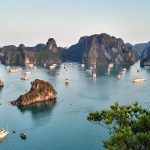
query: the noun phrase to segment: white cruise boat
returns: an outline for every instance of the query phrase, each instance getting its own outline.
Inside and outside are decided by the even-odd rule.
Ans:
[[[85,66],[85,64],[80,64],[80,65],[83,69]]]
[[[96,71],[93,71],[92,76],[94,78],[96,78]]]
[[[146,79],[142,77],[138,78],[136,78],[131,81],[134,83],[141,83],[145,81],[146,81]]]
[[[57,66],[57,64],[53,64],[48,67],[52,70],[56,68]]]
[[[121,74],[125,74],[127,70],[128,69],[124,68],[121,70]]]
[[[0,132],[0,139],[3,138],[9,134],[9,133],[10,132],[5,129],[1,129]]]

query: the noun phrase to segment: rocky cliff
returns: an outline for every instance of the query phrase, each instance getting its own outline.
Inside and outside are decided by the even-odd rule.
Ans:
[[[140,44],[136,44],[133,46],[133,50],[134,48],[136,52],[139,57],[141,57],[143,50],[147,47],[148,43],[138,43]]]
[[[7,65],[11,64],[20,65],[25,65],[31,63],[35,65],[43,65],[44,63],[47,64],[51,64],[56,63],[58,64],[62,62],[62,59],[57,47],[55,40],[52,38],[51,38],[47,41],[46,45],[44,44],[39,44],[34,47],[26,47],[22,44],[19,45],[19,47],[13,46],[14,45],[8,46],[7,46],[0,48],[0,59],[3,64],[7,64]]]
[[[32,85],[30,91],[25,94],[20,96],[17,100],[11,102],[12,105],[19,106],[25,106],[30,105],[35,103],[49,101],[56,100],[57,93],[51,84],[42,80],[36,79],[35,81],[30,84]]]
[[[4,86],[4,83],[0,80],[0,88],[1,90]]]
[[[126,44],[126,45],[129,49],[131,47],[135,52],[138,58],[139,60],[141,56],[143,51],[149,44],[150,43],[141,43],[133,45],[129,43]]]
[[[150,41],[146,46],[141,55],[140,66],[142,67],[146,66],[150,66]]]
[[[99,35],[94,35],[81,37],[78,43],[74,45],[67,49],[65,49],[61,48],[61,52],[62,56],[64,59],[64,61],[73,61],[88,64],[92,66],[92,65],[101,64],[107,64],[111,63],[116,64],[123,64],[130,65],[136,62],[136,55],[132,48],[128,48],[124,43],[122,39],[118,38],[116,38],[107,34],[104,33]]]

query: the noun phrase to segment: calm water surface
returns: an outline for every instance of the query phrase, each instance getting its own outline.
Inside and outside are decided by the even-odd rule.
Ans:
[[[4,66],[0,64],[0,79],[4,82],[5,86],[0,92],[0,113],[0,127],[7,127],[10,132],[9,136],[4,140],[0,142],[0,149],[3,150],[70,150],[98,150],[103,149],[102,140],[107,139],[108,135],[107,131],[103,128],[97,125],[92,124],[85,119],[90,111],[91,112],[108,108],[114,101],[118,101],[122,104],[127,104],[138,100],[143,106],[148,107],[150,106],[150,71],[145,69],[137,73],[137,71],[129,68],[125,76],[118,80],[117,76],[119,69],[108,74],[106,71],[101,68],[97,70],[98,74],[96,79],[94,79],[87,74],[84,69],[80,68],[78,64],[74,64],[78,67],[69,66],[68,72],[61,67],[60,67],[55,71],[50,71],[49,69],[41,68],[34,70],[26,69],[24,68],[22,72],[15,74],[10,74]],[[9,102],[16,99],[30,89],[32,81],[37,78],[45,80],[53,84],[58,93],[58,98],[56,103],[47,103],[34,105],[24,109],[19,109],[10,105]],[[148,80],[142,84],[133,84],[131,81],[134,76],[143,76]],[[25,71],[32,71],[32,76],[26,81],[19,80]],[[20,132],[25,132],[27,135],[27,140],[22,140],[19,136]],[[68,86],[65,86],[64,81],[67,77],[70,82]],[[15,135],[11,132],[15,130]]]

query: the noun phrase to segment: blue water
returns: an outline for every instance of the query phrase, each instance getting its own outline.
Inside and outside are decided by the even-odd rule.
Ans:
[[[150,71],[145,69],[138,73],[136,71],[129,68],[125,76],[118,80],[117,77],[118,72],[116,71],[109,74],[101,68],[97,69],[98,74],[96,79],[94,79],[87,74],[84,69],[80,68],[78,64],[72,64],[78,67],[74,67],[70,66],[68,71],[66,71],[61,67],[54,71],[44,68],[38,68],[35,70],[23,68],[22,72],[16,74],[12,74],[7,71],[3,65],[0,65],[0,79],[4,82],[5,86],[0,92],[0,113],[0,127],[7,127],[10,132],[9,136],[7,138],[0,142],[0,150],[71,150],[98,150],[103,149],[102,141],[107,139],[109,137],[107,130],[98,125],[93,124],[87,121],[86,118],[89,112],[91,112],[108,108],[114,101],[118,101],[122,104],[126,104],[138,101],[145,107],[150,107],[150,99],[149,101],[150,94],[149,90],[150,84],[149,75],[150,77]],[[16,99],[30,89],[32,80],[39,78],[49,82],[51,82],[58,93],[58,98],[56,103],[37,104],[25,109],[19,109],[10,105],[9,102]],[[143,76],[148,80],[142,84],[133,84],[131,81],[134,76]],[[24,81],[20,80],[24,71],[32,71],[32,76],[28,80]],[[20,132],[25,132],[27,135],[27,140],[22,140],[19,136]],[[64,81],[67,77],[70,82],[68,86],[65,86]],[[11,132],[15,130],[15,135]]]

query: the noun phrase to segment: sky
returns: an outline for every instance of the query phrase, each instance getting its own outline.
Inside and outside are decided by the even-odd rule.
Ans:
[[[133,44],[139,43],[146,42],[150,41],[150,0],[0,0],[0,46],[9,45],[14,45],[18,46],[20,43],[24,43],[27,46],[33,46],[39,43],[46,43],[49,38],[54,38],[58,46],[67,47],[74,44],[78,42],[79,38],[82,36],[95,34],[106,33],[116,37],[121,38],[126,42]]]

